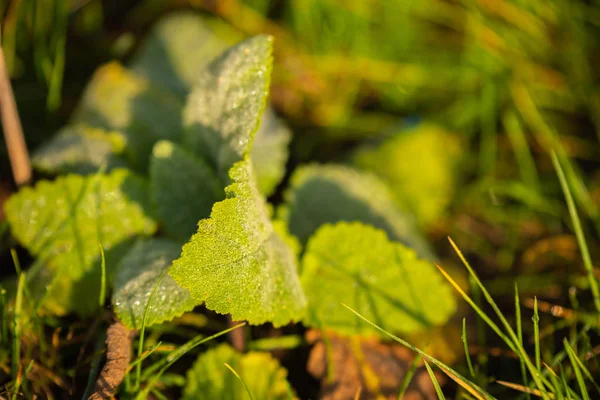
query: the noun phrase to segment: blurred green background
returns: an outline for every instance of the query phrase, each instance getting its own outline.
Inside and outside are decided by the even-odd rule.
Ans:
[[[553,239],[570,222],[548,152],[555,150],[564,166],[576,200],[586,219],[586,227],[596,239],[600,230],[599,205],[600,69],[600,3],[596,1],[486,0],[406,0],[222,0],[75,0],[1,1],[2,42],[29,147],[34,150],[65,124],[96,67],[115,58],[126,63],[135,54],[153,24],[171,11],[189,9],[213,19],[215,29],[235,40],[265,31],[275,37],[275,59],[270,100],[278,114],[282,115],[294,131],[288,170],[305,161],[347,161],[383,176],[402,199],[410,191],[409,207],[434,243],[450,233],[479,258],[487,259],[493,271],[514,269],[523,254],[541,239]],[[10,167],[3,146],[0,169],[5,184],[10,181]]]
[[[65,125],[93,72],[102,64],[115,59],[125,63],[135,55],[154,23],[170,12],[186,8],[211,19],[213,28],[233,41],[262,32],[275,36],[275,57],[270,102],[294,131],[287,177],[296,165],[312,161],[345,162],[373,172],[389,183],[393,193],[412,212],[449,269],[456,261],[445,239],[450,234],[481,273],[491,293],[511,298],[516,281],[523,296],[536,295],[552,304],[573,305],[573,292],[589,289],[564,199],[549,153],[555,150],[564,168],[582,217],[593,260],[600,256],[600,167],[600,0],[278,0],[1,0],[2,43],[29,148],[34,150]],[[11,186],[10,169],[5,148],[1,146],[0,173],[4,187]],[[270,200],[279,203],[284,182]],[[455,349],[442,346],[441,352],[460,353],[458,342]],[[566,325],[550,324],[546,336]],[[592,304],[586,293],[581,304]]]

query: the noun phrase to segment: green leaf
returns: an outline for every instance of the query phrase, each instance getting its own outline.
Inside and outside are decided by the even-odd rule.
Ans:
[[[410,211],[416,215],[421,226],[430,225],[438,219],[444,217],[447,207],[453,198],[457,184],[457,167],[461,154],[460,145],[456,136],[449,133],[434,125],[421,125],[414,129],[399,133],[376,148],[365,148],[358,151],[354,158],[355,165],[379,175],[388,184],[398,203],[404,209]]]
[[[244,400],[248,399],[248,394],[243,385],[224,364],[230,365],[240,376],[247,386],[254,399],[289,399],[286,380],[287,372],[269,353],[251,352],[244,354],[238,353],[227,344],[222,344],[201,354],[187,374],[187,384],[184,390],[183,399],[211,399]]]
[[[334,225],[323,225],[309,241],[302,263],[301,281],[308,300],[309,310],[306,322],[313,326],[329,328],[345,334],[365,334],[378,333],[372,327],[361,322],[342,307],[340,303],[345,303],[367,318],[391,331],[409,333],[442,324],[454,313],[456,306],[452,290],[430,263],[417,258],[416,253],[401,244],[389,241],[384,232],[358,222],[350,223],[340,222]]]
[[[84,177],[77,175],[67,175],[52,181],[41,181],[33,188],[24,188],[8,200],[5,206],[6,215],[14,236],[30,253],[47,266],[35,281],[39,288],[35,294],[42,296],[46,287],[55,276],[60,276],[48,296],[49,310],[60,315],[74,310],[86,316],[97,309],[101,278],[99,243],[105,250],[109,283],[115,268],[115,262],[129,245],[130,240],[135,236],[154,234],[157,225],[147,211],[148,188],[145,181],[128,171],[120,169],[106,175],[96,175]]]
[[[115,168],[126,167],[127,163],[122,154],[126,145],[126,139],[123,134],[117,131],[107,131],[103,129],[81,126],[67,125],[48,142],[36,150],[32,158],[34,167],[47,173],[56,174],[60,173],[64,174],[68,173],[89,174],[97,171],[104,166],[109,171]]]
[[[149,80],[152,84],[177,95],[183,102],[206,65],[235,43],[243,39],[242,34],[220,20],[202,17],[195,13],[180,12],[164,17],[152,30],[142,49],[132,63],[132,69]],[[285,173],[285,166],[288,156],[287,148],[291,135],[289,128],[275,115],[271,108],[267,106],[255,138],[251,154],[261,192],[267,196],[271,194]]]
[[[291,131],[275,114],[270,107],[267,107],[262,117],[260,126],[255,136],[251,151],[251,156],[257,178],[257,183],[260,190],[263,194],[267,196],[271,195],[285,174],[285,168],[288,157],[288,146],[291,139]]]
[[[206,302],[206,307],[222,314],[230,313],[233,320],[246,320],[254,325],[270,321],[277,327],[302,318],[305,308],[305,300],[296,271],[296,259],[294,253],[274,228],[270,220],[268,207],[257,188],[251,164],[247,156],[243,161],[236,163],[230,172],[230,178],[233,183],[225,189],[226,199],[214,205],[210,218],[199,222],[197,232],[183,248],[182,256],[174,262],[168,273],[181,285],[188,289],[195,299]]]
[[[256,36],[232,47],[211,63],[200,73],[184,111],[184,121],[185,125],[184,142],[186,148],[192,149],[205,160],[210,160],[220,176],[225,178],[232,165],[243,158],[249,151],[250,145],[259,126],[260,117],[264,110],[268,91],[272,61],[272,38],[267,36]]]
[[[153,87],[151,83],[142,77],[137,75],[115,62],[111,62],[99,68],[86,88],[82,98],[72,118],[72,123],[85,125],[124,132],[127,139],[126,153],[133,166],[141,171],[145,171],[147,167],[148,157],[155,142],[161,139],[177,141],[182,134],[181,113],[182,104],[177,97]]]
[[[166,232],[183,241],[187,241],[196,230],[198,221],[209,216],[214,203],[224,198],[224,192],[223,187],[211,168],[202,161],[172,142],[160,141],[154,146],[150,169],[151,194],[159,220],[164,224]]]
[[[315,165],[300,166],[292,176],[290,186],[285,195],[286,204],[278,210],[278,216],[287,222],[290,232],[297,236],[304,245],[311,235],[323,224],[341,221],[359,221],[384,230],[392,240],[400,241],[413,248],[424,258],[433,259],[433,253],[411,216],[400,211],[386,185],[373,175],[340,165]]]
[[[157,86],[176,95],[184,100],[202,70],[206,65],[230,46],[244,38],[229,25],[219,20],[204,18],[196,13],[188,12],[178,12],[169,15],[159,21],[152,29],[141,49],[132,62],[131,68]]]
[[[157,238],[139,242],[125,255],[120,264],[115,279],[115,287],[112,298],[112,303],[116,314],[125,325],[132,329],[141,329],[145,309],[153,289],[164,270],[170,266],[173,260],[179,256],[181,251],[181,245],[177,242],[166,239]],[[170,320],[184,313],[193,309],[197,302],[192,299],[188,291],[180,286],[169,276],[165,275],[157,288],[148,310],[146,326]]]

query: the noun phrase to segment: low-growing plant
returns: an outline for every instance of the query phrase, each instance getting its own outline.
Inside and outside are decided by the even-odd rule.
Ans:
[[[455,244],[451,243],[468,270],[468,285],[438,266],[439,258],[422,232],[446,215],[459,183],[462,144],[457,136],[428,123],[381,141],[354,147],[345,162],[302,164],[287,172],[291,131],[268,104],[274,38],[263,34],[246,39],[220,22],[181,12],[160,21],[127,66],[114,61],[97,68],[68,124],[32,155],[33,166],[45,177],[32,186],[22,188],[5,203],[7,230],[32,259],[30,267],[22,271],[17,252],[12,252],[17,277],[3,281],[0,366],[10,378],[4,388],[14,398],[52,392],[45,381],[85,398],[166,398],[165,391],[181,393],[184,399],[285,399],[298,397],[281,362],[266,351],[305,345],[298,328],[293,334],[254,340],[247,325],[285,329],[291,325],[317,330],[327,357],[323,388],[334,380],[341,363],[334,352],[347,347],[359,366],[360,386],[355,398],[401,398],[408,391],[417,366],[432,380],[426,398],[444,397],[436,367],[457,384],[457,398],[493,399],[484,356],[472,363],[467,328],[463,318],[462,335],[467,367],[456,369],[408,341],[416,338],[421,347],[437,329],[449,341],[451,329],[441,328],[455,317],[459,308],[453,287],[480,317],[477,344],[485,345],[484,324],[504,342],[520,367],[521,383],[497,381],[530,397],[592,399],[589,388],[598,389],[586,357],[591,342],[584,337],[598,328],[599,297],[596,277],[570,190],[574,173],[564,174],[558,156],[552,156],[567,202],[596,310],[590,314],[577,309],[567,325],[572,331],[551,360],[541,348],[538,299],[534,299],[533,353],[524,341],[520,298],[517,291],[515,329]],[[73,318],[94,322],[75,361],[71,386],[47,370],[56,364],[61,322]],[[416,352],[391,384],[378,378],[371,367],[373,357],[396,371],[400,358],[398,347],[377,345],[391,338]],[[535,206],[535,210],[560,219],[556,205],[524,188],[505,185],[506,192]],[[221,342],[199,353],[197,347],[231,334],[233,346]],[[173,364],[192,354],[196,359],[188,370]],[[501,323],[494,322],[482,300],[490,306]],[[54,328],[50,346],[43,338]]]

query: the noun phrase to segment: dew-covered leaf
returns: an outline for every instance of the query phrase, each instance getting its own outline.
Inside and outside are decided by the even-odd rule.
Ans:
[[[68,173],[89,174],[97,171],[104,166],[108,172],[115,168],[126,167],[127,163],[122,154],[126,145],[126,139],[123,134],[117,131],[107,131],[101,128],[96,128],[85,126],[68,125],[61,130],[48,142],[36,150],[32,158],[32,162],[35,168],[51,174]]]
[[[125,325],[132,329],[141,329],[145,309],[154,288],[163,271],[169,267],[174,259],[180,255],[181,245],[177,242],[166,239],[156,238],[138,242],[122,259],[115,277],[115,286],[112,298],[112,303],[116,314]],[[197,302],[192,299],[188,291],[177,284],[167,273],[157,287],[148,310],[146,326],[170,320],[184,313],[193,309]]]
[[[288,146],[291,139],[291,131],[275,114],[268,106],[263,114],[260,126],[255,136],[251,149],[251,157],[256,175],[258,187],[265,196],[270,196],[285,174],[285,168],[288,157]]]
[[[431,263],[419,259],[414,251],[401,244],[390,241],[384,232],[358,222],[350,223],[340,222],[334,225],[324,225],[310,238],[302,263],[301,282],[307,297],[309,310],[306,321],[309,325],[321,328],[329,328],[345,334],[373,334],[379,332],[358,319],[339,303],[345,303],[368,319],[392,332],[413,332],[445,323],[457,307],[451,289]]]
[[[176,12],[160,20],[152,29],[139,52],[131,63],[131,69],[145,77],[155,85],[184,99],[195,82],[201,69],[230,46],[243,39],[240,33],[227,24],[219,20],[206,18],[191,12]]]
[[[290,231],[305,245],[311,235],[323,224],[341,221],[358,221],[384,230],[392,240],[397,240],[415,249],[421,257],[429,259],[433,257],[432,251],[410,215],[399,210],[392,195],[384,183],[374,175],[341,165],[314,165],[300,166],[292,176],[289,187],[285,195],[286,204],[279,209],[278,216],[287,222]]]
[[[305,300],[296,271],[296,258],[292,250],[276,231],[270,220],[268,207],[257,187],[249,157],[243,160],[235,164],[229,173],[232,184],[225,189],[226,199],[214,205],[210,218],[199,222],[197,232],[183,248],[182,256],[174,262],[168,273],[181,285],[188,289],[193,297],[199,301],[205,301],[207,308],[223,314],[231,313],[234,320],[247,320],[254,325],[270,321],[277,327],[302,318],[305,310]]]
[[[163,18],[155,27],[131,65],[134,71],[144,76],[156,86],[167,90],[181,98],[185,99],[204,67],[229,47],[243,39],[242,35],[229,25],[219,20],[203,17],[195,13],[179,12]],[[261,192],[267,196],[271,194],[284,175],[288,155],[287,148],[292,134],[284,122],[277,118],[271,108],[267,106],[263,115],[260,127],[256,133],[251,155]]]
[[[226,363],[236,371],[247,386],[254,399],[261,399],[278,400],[289,399],[286,380],[287,372],[269,353],[253,352],[242,354],[237,352],[227,344],[221,344],[201,354],[187,374],[187,383],[184,389],[183,399],[188,400],[214,399],[241,400],[248,400],[248,394],[242,383],[235,376],[224,364]]]
[[[83,314],[89,314],[96,310],[100,285],[100,243],[107,253],[107,274],[110,282],[115,266],[114,260],[128,247],[131,239],[139,235],[151,235],[156,229],[156,224],[147,211],[148,188],[146,182],[127,170],[117,169],[107,175],[92,175],[85,177],[78,175],[67,175],[52,181],[42,181],[32,188],[24,188],[9,199],[5,205],[6,216],[14,237],[45,266],[38,280],[49,284],[57,273],[59,278],[48,296],[48,302],[52,304],[51,311],[61,315],[73,310]]]
[[[200,74],[188,99],[184,112],[184,122],[185,126],[184,141],[185,147],[190,148],[204,159],[209,160],[221,177],[226,178],[229,170],[235,162],[239,161],[249,152],[249,148],[260,122],[260,117],[264,110],[269,86],[272,61],[272,38],[267,36],[256,36],[232,47],[208,65]]]
[[[211,168],[202,160],[189,153],[176,144],[166,141],[159,141],[154,147],[150,165],[150,176],[151,194],[159,220],[165,227],[166,232],[174,237],[186,242],[196,230],[198,221],[208,217],[214,203],[224,198],[223,187]]]
[[[79,104],[72,117],[72,123],[85,125],[124,132],[127,139],[126,153],[130,161],[138,170],[146,171],[148,158],[155,141],[162,139],[177,141],[182,134],[181,113],[182,104],[178,98],[170,93],[159,90],[144,78],[128,70],[116,62],[111,62],[99,68],[86,88]]]
[[[457,184],[457,166],[461,156],[460,145],[456,136],[436,126],[425,124],[413,129],[399,133],[376,148],[364,148],[358,151],[354,158],[355,164],[380,176],[389,186],[400,206],[410,211],[416,215],[421,226],[427,226],[444,216],[447,207],[453,198]]]

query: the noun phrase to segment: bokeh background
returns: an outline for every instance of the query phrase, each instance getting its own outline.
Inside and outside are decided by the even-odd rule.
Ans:
[[[479,271],[491,293],[505,299],[509,315],[515,282],[524,296],[543,300],[542,318],[550,322],[545,338],[570,327],[569,323],[558,324],[552,315],[553,304],[574,307],[574,293],[584,292],[578,304],[591,304],[585,273],[563,196],[550,156],[553,150],[561,162],[580,212],[593,259],[599,257],[600,212],[600,1],[589,0],[137,0],[1,0],[2,43],[29,148],[36,149],[66,123],[96,68],[114,59],[126,63],[135,56],[153,25],[168,13],[189,10],[205,17],[213,32],[232,42],[263,32],[276,37],[270,103],[293,131],[287,177],[297,164],[316,161],[345,162],[373,172],[387,181],[404,208],[411,211],[449,270],[457,263],[445,238],[451,235]],[[462,351],[459,323],[440,334],[438,356],[452,362]],[[0,175],[4,196],[14,190],[5,148],[0,147]],[[478,326],[478,342],[492,348],[497,344]],[[281,189],[270,197],[275,204],[281,200]],[[492,374],[503,365],[488,365]]]

